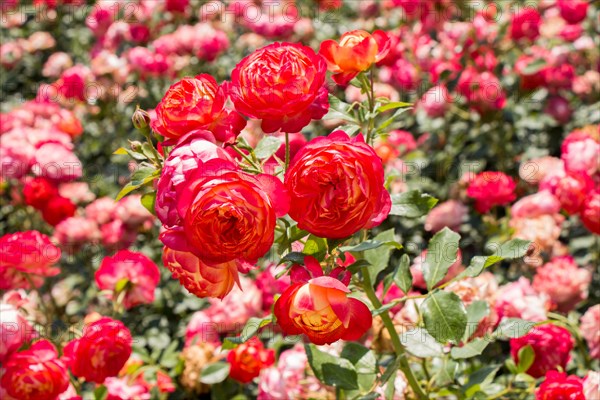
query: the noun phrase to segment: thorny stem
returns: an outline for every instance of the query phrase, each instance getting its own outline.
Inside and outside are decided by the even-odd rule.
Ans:
[[[390,335],[393,346],[400,363],[399,368],[404,374],[410,386],[418,399],[427,399],[427,397],[413,373],[407,360],[405,348],[401,342],[392,320],[388,312],[380,314],[384,324]],[[363,270],[364,289],[373,306],[377,309],[383,306],[382,305],[375,292],[366,266]]]

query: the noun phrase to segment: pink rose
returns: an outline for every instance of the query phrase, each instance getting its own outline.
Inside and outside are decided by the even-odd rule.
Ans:
[[[527,278],[521,277],[519,280],[505,285],[499,288],[496,301],[495,309],[499,317],[499,321],[505,318],[519,318],[530,321],[537,322],[542,321],[546,319],[546,313],[550,306],[549,298],[544,294],[538,294],[533,288]]]
[[[591,357],[595,359],[600,359],[600,303],[589,308],[581,318],[580,323],[581,323],[580,328],[582,336],[584,337],[590,350]]]
[[[94,201],[88,205],[85,209],[85,213],[87,218],[94,221],[99,225],[105,224],[112,220],[114,212],[116,208],[116,202],[112,198],[108,197],[103,197]]]
[[[590,271],[583,268],[579,268],[571,256],[554,257],[550,262],[537,269],[533,281],[533,288],[540,293],[544,293],[548,295],[553,303],[557,305],[559,311],[564,312],[569,312],[581,301],[587,298],[588,294],[588,288],[591,282],[592,276]]]
[[[453,230],[458,230],[468,212],[467,207],[459,201],[455,200],[449,200],[442,203],[433,208],[426,218],[425,223],[425,230],[433,232],[436,232],[446,227]]]
[[[63,182],[77,179],[82,176],[82,163],[70,149],[61,144],[49,142],[42,145],[37,149],[34,156],[35,160],[32,169],[37,176],[42,176],[52,180]]]
[[[439,85],[428,90],[422,97],[419,103],[420,108],[424,110],[429,117],[443,117],[448,110],[453,100],[445,86]]]
[[[533,195],[525,196],[512,205],[511,210],[511,218],[534,218],[542,215],[551,214],[549,215],[560,213],[561,205],[558,199],[547,190],[543,190]]]

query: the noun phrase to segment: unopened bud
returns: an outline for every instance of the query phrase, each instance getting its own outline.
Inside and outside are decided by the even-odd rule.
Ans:
[[[130,141],[130,145],[131,149],[132,150],[136,152],[141,150],[142,146],[142,143],[138,141]]]
[[[139,130],[145,130],[149,125],[151,120],[149,115],[146,111],[139,108],[137,108],[132,117],[132,121],[135,128]]]

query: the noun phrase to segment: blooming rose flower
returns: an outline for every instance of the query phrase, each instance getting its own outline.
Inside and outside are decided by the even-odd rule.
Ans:
[[[538,292],[547,294],[561,312],[566,312],[570,311],[581,301],[587,298],[588,294],[588,289],[592,278],[590,270],[579,268],[571,256],[563,256],[554,258],[543,266],[537,269],[533,281],[533,288]]]
[[[37,209],[43,208],[48,201],[59,194],[55,185],[48,180],[40,177],[27,180],[23,188],[23,195],[25,203]]]
[[[333,40],[326,40],[321,43],[319,54],[322,55],[327,63],[328,70],[335,73],[331,77],[338,85],[346,85],[359,73],[368,69],[373,64],[380,61],[388,54],[390,47],[390,43],[388,35],[384,31],[376,30],[371,34],[363,30],[355,30],[345,33],[341,36],[339,44]]]
[[[598,304],[589,308],[581,318],[581,323],[580,327],[582,335],[585,339],[590,350],[590,356],[596,359],[600,359],[600,305]]]
[[[532,347],[535,354],[534,362],[526,372],[530,375],[536,378],[542,377],[549,371],[556,370],[559,368],[565,369],[570,357],[570,352],[573,348],[574,344],[574,340],[570,333],[567,329],[548,323],[533,328],[530,332],[523,336],[518,338],[514,338],[510,340],[510,348],[513,359],[518,364],[519,360],[518,353],[521,348],[528,345]]]
[[[95,274],[96,283],[100,290],[106,290],[115,292],[125,279],[127,283],[123,289],[126,293],[123,302],[124,307],[128,309],[140,304],[151,304],[154,300],[154,291],[160,279],[160,275],[159,270],[155,263],[142,253],[133,252],[128,250],[120,250],[112,257],[105,257],[102,261],[99,268]]]
[[[587,173],[567,173],[567,175],[558,180],[556,189],[554,194],[559,200],[564,210],[571,215],[577,214],[581,211],[587,195],[594,187],[594,183]]]
[[[106,378],[116,376],[129,358],[132,351],[132,338],[129,329],[120,321],[106,317],[102,317],[91,324],[85,326],[82,337],[71,341],[64,348],[64,358],[72,373],[77,377],[81,377],[88,381],[102,384]]]
[[[475,207],[478,212],[482,213],[486,213],[492,208],[497,205],[505,205],[515,200],[516,196],[515,192],[516,184],[514,180],[509,176],[501,172],[495,172],[487,171],[478,174],[472,179],[466,191],[467,195],[475,200]]]
[[[523,7],[521,10],[514,14],[513,14],[510,27],[510,35],[512,39],[518,40],[522,38],[526,38],[532,41],[536,39],[539,35],[539,30],[541,23],[541,17],[538,11],[532,7]]]
[[[487,71],[479,72],[473,67],[467,67],[461,74],[456,87],[457,92],[464,96],[471,108],[481,114],[484,114],[491,111],[495,111],[503,109],[506,103],[506,94],[498,78],[491,72]]]
[[[85,214],[88,219],[95,221],[98,225],[102,225],[110,222],[113,217],[113,214],[116,208],[116,203],[113,198],[107,197],[103,197],[94,201],[88,205],[85,209]]]
[[[546,374],[545,379],[535,393],[535,400],[553,400],[558,399],[581,400],[586,400],[586,396],[584,394],[583,383],[582,379],[574,375],[567,376],[565,372],[549,371]]]
[[[515,72],[519,75],[520,81],[520,87],[525,90],[533,90],[543,86],[545,86],[545,76],[542,70],[536,70],[535,72],[531,72],[526,68],[537,59],[533,56],[522,54],[524,55],[520,55],[515,64]]]
[[[593,176],[596,172],[600,170],[600,138],[595,138],[591,135],[586,134],[581,131],[574,131],[564,140],[561,146],[561,158],[564,162],[565,170],[569,172],[581,172]]]
[[[281,296],[275,303],[274,312],[279,325],[285,333],[291,335],[306,334],[311,342],[319,345],[330,344],[339,340],[357,340],[371,327],[372,321],[371,313],[366,305],[359,300],[346,296],[350,291],[346,285],[339,280],[329,276],[319,276],[304,282],[294,282]]]
[[[53,143],[51,142],[40,145],[35,152],[35,159],[32,171],[38,176],[42,176],[55,181],[62,182],[76,179],[82,177],[82,163],[72,151],[72,150],[59,143]]]
[[[453,100],[445,85],[438,85],[428,90],[421,98],[418,104],[418,107],[422,108],[429,117],[435,118],[444,116],[449,109]]]
[[[313,49],[298,43],[273,43],[254,52],[240,61],[233,70],[231,78],[232,87],[231,98],[237,110],[246,116],[262,120],[262,128],[265,133],[272,133],[278,130],[291,133],[298,132],[309,123],[311,119],[321,119],[327,112],[329,107],[327,90],[324,85],[326,76],[326,64],[322,57],[314,53]]]
[[[58,190],[60,195],[69,199],[73,202],[77,204],[92,202],[95,198],[95,194],[90,191],[89,185],[85,182],[67,182],[59,185]]]
[[[4,301],[4,298],[0,303],[0,361],[4,366],[10,355],[17,351],[25,342],[31,340],[35,335],[35,331],[22,313],[13,305]]]
[[[169,227],[180,224],[181,219],[177,213],[177,202],[178,194],[185,185],[185,175],[190,172],[197,169],[202,168],[203,163],[211,159],[216,158],[232,161],[228,153],[222,148],[214,144],[214,136],[208,131],[199,130],[193,131],[181,138],[169,154],[164,163],[160,178],[157,185],[157,192],[155,209],[158,217],[165,226]]]
[[[163,263],[172,273],[174,278],[179,279],[180,283],[191,293],[199,297],[214,297],[222,299],[232,290],[234,283],[238,282],[238,263],[234,260],[218,264],[206,264],[199,258],[192,253],[179,251],[164,247],[163,254]]]
[[[327,137],[318,137],[309,142],[294,158],[285,174],[285,183],[292,200],[289,215],[298,222],[298,227],[318,236],[330,238],[345,238],[364,228],[368,229],[379,225],[387,216],[391,208],[390,195],[384,187],[383,165],[373,149],[365,143],[362,134],[351,139],[344,131],[335,131]]]
[[[467,207],[459,201],[455,200],[449,200],[438,205],[434,208],[431,211],[426,217],[425,224],[425,230],[433,232],[439,231],[445,227],[454,230],[458,230],[468,212]]]
[[[154,217],[141,203],[141,195],[137,194],[129,195],[119,200],[116,204],[114,212],[114,217],[120,220],[131,230],[136,230],[147,223],[153,221]]]
[[[551,116],[558,122],[561,124],[566,124],[571,120],[572,112],[569,101],[563,97],[558,95],[548,97],[547,103],[544,109],[544,112]]]
[[[55,226],[62,221],[74,215],[77,207],[70,200],[59,195],[52,197],[43,207],[42,210],[42,216],[47,223],[53,226]]]
[[[586,400],[592,399],[600,393],[600,372],[589,371],[583,381],[583,387],[584,395]]]
[[[276,217],[286,215],[289,205],[289,198],[280,181],[274,176],[262,174],[250,175],[237,170],[235,164],[219,159],[213,159],[205,163],[203,168],[193,171],[186,179],[186,186],[182,189],[177,206],[179,215],[183,218],[183,226],[164,231],[160,237],[164,244],[174,250],[192,252],[204,262],[209,264],[222,263],[238,259],[248,262],[252,264],[269,250],[273,242]]]
[[[551,214],[556,214],[560,212],[561,207],[560,203],[556,197],[546,190],[542,190],[535,194],[523,197],[513,204],[511,208],[511,217],[516,218],[534,218],[542,215]]]
[[[583,204],[580,217],[585,227],[589,230],[597,235],[600,235],[600,191],[596,190],[588,194]]]
[[[565,175],[564,168],[564,163],[561,159],[554,157],[546,156],[539,158],[530,160],[524,163],[522,163],[519,169],[519,176],[525,181],[531,184],[540,184],[540,189],[544,189],[544,188],[541,182],[545,180],[549,183]],[[545,189],[552,191],[551,187],[545,187]]]
[[[546,320],[546,313],[550,306],[548,297],[544,294],[537,294],[526,277],[522,277],[517,281],[513,282],[503,286],[498,290],[495,306],[496,311],[499,316],[499,320],[506,318],[519,318],[535,322]]]
[[[13,354],[3,366],[5,370],[0,381],[1,385],[12,398],[23,400],[54,399],[68,388],[69,380],[68,370],[62,361],[58,359],[58,354],[53,344],[47,340],[40,340],[33,344],[29,349]]]
[[[129,377],[124,377],[120,378],[114,377],[105,378],[104,385],[107,390],[106,400],[121,400],[126,399],[147,400],[151,399],[151,395],[147,387],[135,381],[132,382]]]
[[[5,235],[0,238],[0,290],[14,289],[19,288],[30,288],[30,280],[36,288],[42,285],[44,278],[56,275],[60,272],[60,268],[52,266],[61,258],[61,250],[52,244],[49,237],[37,231],[26,231]]]
[[[137,234],[138,233],[127,228],[122,220],[118,219],[105,224],[100,227],[101,243],[107,248],[113,250],[123,249],[132,245],[135,241]]]
[[[99,229],[95,221],[80,217],[71,217],[62,221],[55,226],[53,237],[61,246],[63,249],[68,248],[73,250],[77,249],[82,245],[86,243],[93,243],[99,239],[100,235]]]
[[[586,18],[589,3],[585,0],[557,0],[556,4],[560,12],[561,17],[566,20],[570,24],[578,24]]]
[[[212,132],[219,142],[232,143],[245,125],[245,121],[237,112],[225,109],[225,102],[227,98],[224,87],[218,84],[214,78],[207,74],[202,74],[192,78],[184,78],[180,81],[172,85],[156,108],[156,117],[151,124],[152,128],[160,134],[169,138],[176,139],[191,131],[199,129],[206,129]]]
[[[250,382],[255,378],[259,376],[261,370],[273,364],[275,355],[273,349],[265,349],[262,343],[258,338],[254,337],[253,338],[231,350],[226,357],[231,366],[229,376],[233,379],[245,384]]]

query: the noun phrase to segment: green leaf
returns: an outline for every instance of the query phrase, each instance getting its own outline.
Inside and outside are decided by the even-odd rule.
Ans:
[[[136,170],[132,173],[131,180],[132,184],[137,185],[142,184],[142,182],[146,179],[154,176],[157,171],[155,168],[149,167],[141,167]]]
[[[155,210],[156,192],[148,192],[150,193],[145,193],[141,198],[141,203],[148,211],[154,215],[155,215],[156,211]]]
[[[443,353],[443,347],[425,330],[421,328],[414,328],[400,334],[400,338],[402,343],[406,348],[408,352],[417,357],[424,358],[441,356]]]
[[[442,291],[437,291],[428,296],[424,301],[420,307],[423,317],[426,330],[439,342],[443,344],[451,340],[458,344],[461,340],[466,328],[467,316],[465,308],[459,297],[455,293]]]
[[[371,389],[377,377],[377,361],[375,355],[372,351],[358,343],[352,342],[348,342],[343,349],[339,357],[346,359],[352,363],[358,376],[358,385],[361,390],[365,392]]]
[[[467,308],[467,328],[463,337],[464,341],[468,340],[475,332],[481,320],[489,314],[490,310],[488,302],[483,300],[478,300],[471,303]]]
[[[533,322],[517,318],[504,318],[500,323],[494,333],[495,337],[506,339],[511,338],[518,338],[523,336],[529,332],[536,324]]]
[[[388,265],[391,253],[395,246],[385,244],[379,248],[368,250],[364,252],[364,259],[369,262],[370,265],[366,268],[373,283],[374,284],[379,273],[385,269]],[[382,232],[375,236],[374,240],[380,242],[394,242],[395,238],[393,227],[389,230]]]
[[[124,155],[128,154],[126,149],[122,147],[119,148],[112,153],[115,155]]]
[[[485,268],[490,266],[499,261],[507,259],[516,259],[525,256],[529,248],[531,241],[520,239],[513,239],[501,244],[498,248],[497,244],[488,243],[487,248],[495,249],[495,252],[489,257],[485,264]]]
[[[103,400],[107,398],[108,392],[106,386],[102,385],[99,386],[98,385],[94,391],[94,399],[97,400]]]
[[[393,246],[397,249],[401,249],[402,245],[394,241],[385,242],[381,242],[376,240],[367,240],[357,245],[349,246],[342,246],[339,250],[343,252],[360,252],[373,249],[378,248],[385,245]]]
[[[411,190],[400,194],[392,195],[392,207],[389,215],[401,216],[407,218],[418,218],[426,214],[437,204],[438,200],[430,195],[429,194],[425,194],[418,190]]]
[[[247,321],[240,335],[235,337],[229,337],[225,338],[222,348],[227,349],[233,348],[239,344],[244,343],[250,339],[255,336],[259,329],[271,323],[273,319],[272,315],[269,315],[263,318],[252,317]]]
[[[132,176],[132,181],[125,185],[116,197],[117,201],[133,191],[151,182],[156,179],[160,176],[160,171],[154,169],[152,168],[144,167],[137,170]]]
[[[211,385],[224,381],[228,377],[230,370],[230,364],[222,361],[218,361],[204,367],[201,372],[200,378],[200,382]]]
[[[305,349],[309,363],[315,375],[319,380],[327,385],[338,387],[342,389],[353,390],[358,389],[357,381],[358,377],[355,368],[351,362],[345,358],[337,357],[321,351],[314,344],[305,344]]]
[[[534,74],[538,72],[544,67],[548,64],[547,63],[544,59],[540,58],[533,61],[523,68],[522,73],[526,75],[530,75]]]
[[[400,261],[394,272],[393,276],[393,280],[396,285],[407,295],[412,287],[413,279],[412,275],[410,271],[410,260],[408,254],[403,254],[400,259]]]
[[[290,262],[294,264],[298,264],[302,265],[304,264],[304,260],[305,254],[300,252],[290,252],[280,260],[279,264],[285,263],[286,262]]]
[[[474,357],[481,354],[490,342],[486,340],[481,338],[477,338],[472,341],[465,344],[461,347],[453,347],[451,351],[451,356],[455,359],[462,359]]]
[[[520,373],[525,373],[533,364],[535,357],[535,353],[531,345],[527,345],[518,350],[518,358],[517,371]]]
[[[303,252],[304,254],[313,256],[321,261],[327,253],[327,243],[326,239],[321,238],[311,234],[306,241],[304,247]]]
[[[394,109],[412,107],[413,105],[412,103],[400,102],[390,102],[386,104],[379,107],[378,110],[379,112],[383,112]]]
[[[482,368],[477,370],[469,376],[469,380],[462,388],[467,397],[468,398],[473,397],[475,393],[489,385],[493,382],[494,378],[500,367],[500,365],[491,365],[491,366]]]
[[[458,370],[458,365],[455,361],[448,357],[443,357],[440,361],[441,363],[438,368],[434,376],[434,381],[438,387],[448,386],[454,382],[457,370]]]
[[[254,151],[255,156],[259,159],[267,159],[271,157],[280,147],[282,142],[278,137],[272,136],[265,136],[257,145]]]
[[[446,227],[444,229],[436,233],[429,243],[426,256],[425,262],[422,267],[423,269],[423,276],[426,282],[428,290],[433,289],[437,283],[441,281],[446,275],[450,266],[457,260],[458,254],[458,247],[460,235]]]

